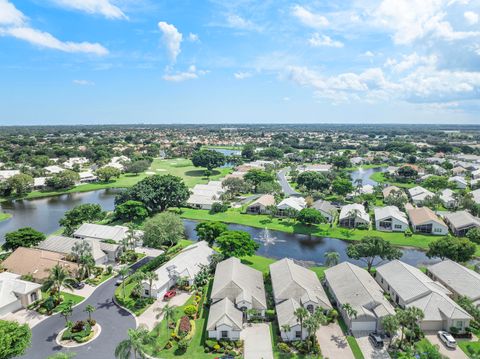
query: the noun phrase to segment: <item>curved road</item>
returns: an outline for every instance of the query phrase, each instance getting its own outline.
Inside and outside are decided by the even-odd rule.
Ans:
[[[289,183],[286,177],[287,173],[291,170],[288,167],[281,170],[277,173],[277,178],[281,186],[282,190],[288,198],[288,196],[301,196],[301,194],[294,190]]]
[[[65,326],[65,320],[60,314],[56,314],[43,321],[33,328],[32,333],[32,343],[30,348],[22,358],[29,359],[45,359],[49,356],[62,351],[69,351],[77,354],[75,359],[91,359],[96,358],[107,359],[114,358],[114,351],[119,342],[126,338],[128,329],[136,327],[136,322],[133,316],[125,310],[117,306],[112,299],[116,287],[115,285],[116,279],[112,278],[105,282],[96,289],[91,296],[82,303],[73,309],[73,315],[69,320],[76,321],[88,318],[88,314],[84,312],[85,307],[90,304],[96,307],[96,311],[91,315],[100,325],[102,329],[100,336],[90,343],[84,345],[76,348],[67,349],[60,346],[56,343],[56,338],[58,334]],[[130,267],[134,270],[149,261],[152,258],[145,258]]]

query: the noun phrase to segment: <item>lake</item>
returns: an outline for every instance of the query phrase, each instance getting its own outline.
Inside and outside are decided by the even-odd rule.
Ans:
[[[385,167],[381,167],[364,169],[360,167],[359,169],[350,173],[352,182],[356,186],[355,182],[358,178],[362,180],[362,185],[370,185],[374,186],[377,185],[377,182],[369,178],[374,173],[379,172],[383,172],[387,169]]]

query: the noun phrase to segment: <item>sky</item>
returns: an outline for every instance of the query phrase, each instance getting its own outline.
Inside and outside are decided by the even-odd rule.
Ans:
[[[313,0],[307,1],[261,0],[0,0],[0,125],[113,124],[142,123],[415,123],[461,124],[480,122],[480,0]]]

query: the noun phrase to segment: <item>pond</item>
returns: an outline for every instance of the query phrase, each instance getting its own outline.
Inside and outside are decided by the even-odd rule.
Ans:
[[[383,172],[387,169],[385,167],[381,167],[364,169],[361,166],[359,169],[351,172],[351,179],[354,184],[356,180],[361,179],[363,185],[370,185],[374,186],[378,183],[369,177],[374,173],[379,172]]]
[[[115,189],[106,189],[89,192],[68,194],[46,198],[29,200],[21,200],[1,203],[2,210],[12,214],[12,218],[0,223],[0,243],[4,242],[5,233],[24,227],[29,226],[47,234],[54,232],[59,228],[58,222],[65,212],[77,205],[85,203],[99,203],[104,210],[112,210],[114,206],[114,197],[121,190]],[[271,230],[270,235],[275,239],[274,244],[265,245],[259,241],[260,247],[257,253],[263,256],[274,258],[289,257],[295,259],[318,264],[323,264],[324,254],[329,251],[339,252],[341,261],[349,260],[345,252],[349,242],[332,238],[323,238],[299,234],[293,234]],[[414,249],[403,249],[403,255],[402,260],[413,265],[418,265],[435,262],[429,259],[422,251]],[[235,230],[243,230],[248,232],[256,239],[260,239],[264,235],[264,230],[247,226],[232,224],[228,228]],[[184,220],[188,238],[197,239],[195,228],[197,222],[190,220]]]

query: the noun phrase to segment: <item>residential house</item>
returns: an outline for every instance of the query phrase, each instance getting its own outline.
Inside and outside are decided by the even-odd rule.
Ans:
[[[453,176],[455,177],[450,177],[447,182],[451,182],[455,184],[456,188],[461,189],[466,189],[468,185],[468,184],[467,180],[463,177],[459,176]]]
[[[83,223],[73,234],[73,238],[86,239],[95,239],[101,241],[114,241],[117,243],[121,243],[122,241],[128,234],[129,229],[125,226],[112,226],[104,225],[89,223]]]
[[[0,170],[0,181],[3,181],[9,178],[21,173],[20,170]]]
[[[19,247],[8,256],[1,264],[1,266],[10,272],[24,276],[31,275],[36,282],[43,282],[49,275],[51,270],[54,266],[58,265],[68,270],[71,275],[75,276],[79,269],[78,264],[66,260],[65,254],[34,248]]]
[[[468,297],[479,310],[480,308],[480,274],[456,262],[455,262],[448,259],[428,267],[427,270],[427,275],[431,277],[434,280],[439,282],[452,292],[454,300],[458,300],[461,297]]]
[[[86,172],[81,172],[79,173],[80,179],[80,183],[90,183],[98,181],[98,177],[91,172],[89,171],[84,171]]]
[[[355,204],[349,204],[342,207],[340,212],[339,219],[339,225],[343,227],[351,228],[355,228],[359,226],[364,226],[368,227],[370,224],[370,218],[363,205],[354,203]]]
[[[479,169],[472,171],[472,173],[471,174],[473,179],[480,179],[480,169]]]
[[[192,193],[186,203],[193,208],[209,210],[211,209],[213,204],[221,202],[221,195],[226,191],[223,189],[221,181],[211,181],[207,184],[198,184],[193,187]]]
[[[203,265],[209,265],[211,260],[211,256],[216,253],[213,249],[209,247],[207,242],[203,241],[200,241],[185,248],[170,260],[155,271],[159,278],[153,282],[151,289],[148,281],[143,281],[142,285],[144,289],[143,295],[147,297],[162,298],[167,291],[176,284],[179,278],[183,278],[187,279],[190,285],[193,284],[194,277],[201,269]]]
[[[261,196],[257,199],[247,206],[246,211],[249,214],[265,214],[269,213],[268,207],[271,206],[275,206],[275,200],[274,196],[269,194],[266,194]]]
[[[452,172],[455,177],[456,176],[462,175],[466,173],[467,171],[466,169],[460,166],[457,166],[452,169]]]
[[[457,201],[454,196],[454,191],[448,188],[443,190],[439,192],[439,197],[442,203],[445,208],[452,208],[456,206],[457,202]]]
[[[289,210],[300,211],[306,207],[306,202],[304,198],[302,197],[288,197],[284,199],[277,205],[277,215],[280,216],[285,216],[286,214]]]
[[[243,325],[243,312],[236,308],[232,301],[227,296],[221,300],[211,305],[209,309],[209,314],[206,329],[207,327],[208,337],[218,340],[222,339],[229,340],[239,340]]]
[[[480,204],[480,188],[475,190],[474,190],[470,192],[472,198],[475,203]]]
[[[34,181],[33,188],[35,190],[40,190],[45,188],[46,186],[46,177],[36,177],[35,179],[34,177]]]
[[[270,272],[277,317],[280,326],[289,325],[290,331],[281,331],[281,336],[284,341],[290,341],[304,339],[307,334],[304,329],[302,338],[302,331],[294,313],[297,308],[303,307],[312,313],[318,308],[321,308],[325,311],[333,308],[316,274],[312,271],[297,264],[291,259],[285,258],[270,265]]]
[[[411,200],[415,205],[422,204],[427,198],[431,198],[434,197],[434,193],[420,186],[417,186],[412,188],[408,189],[408,192]]]
[[[398,193],[401,195],[406,197],[405,192],[400,188],[396,186],[392,185],[391,185],[382,189],[382,193],[384,198],[386,198],[391,195],[395,193],[397,194]]]
[[[329,223],[333,222],[338,212],[337,207],[330,202],[328,201],[322,200],[318,200],[313,203],[312,208],[313,208],[319,211],[322,215]]]
[[[378,207],[374,209],[375,221],[375,225],[376,229],[380,231],[399,232],[405,232],[409,227],[409,223],[406,214],[398,209],[398,207],[394,206],[387,206],[385,207]]]
[[[448,227],[432,210],[427,207],[421,207],[419,208],[411,208],[407,210],[410,221],[412,226],[413,232],[428,234],[440,235],[444,235],[448,234]]]
[[[22,280],[20,275],[8,272],[0,273],[0,317],[27,307],[34,302],[41,299],[41,285],[33,282]]]
[[[392,301],[402,308],[415,307],[421,309],[424,315],[419,325],[423,331],[432,331],[445,330],[449,331],[451,327],[456,327],[461,333],[467,328],[472,317],[452,299],[450,298],[451,292],[438,282],[436,282],[430,278],[419,269],[398,260],[394,260],[377,268],[375,277],[380,286],[390,295]]]
[[[325,283],[334,299],[337,307],[344,320],[349,330],[354,333],[358,333],[383,332],[382,321],[386,316],[395,314],[394,308],[384,296],[381,287],[377,284],[375,280],[366,270],[348,262],[343,262],[325,271]],[[344,309],[344,305],[349,305],[356,313],[356,315],[349,314],[347,310]]]
[[[49,174],[57,174],[62,172],[66,170],[65,169],[59,166],[55,165],[51,165],[44,168],[45,172]]]
[[[472,215],[468,212],[464,210],[461,211],[446,213],[443,217],[445,221],[454,235],[462,237],[465,236],[468,231],[472,228],[480,228],[480,219]]]
[[[309,172],[328,173],[332,171],[333,165],[329,164],[305,164],[307,165],[299,166],[297,171],[302,172]]]

